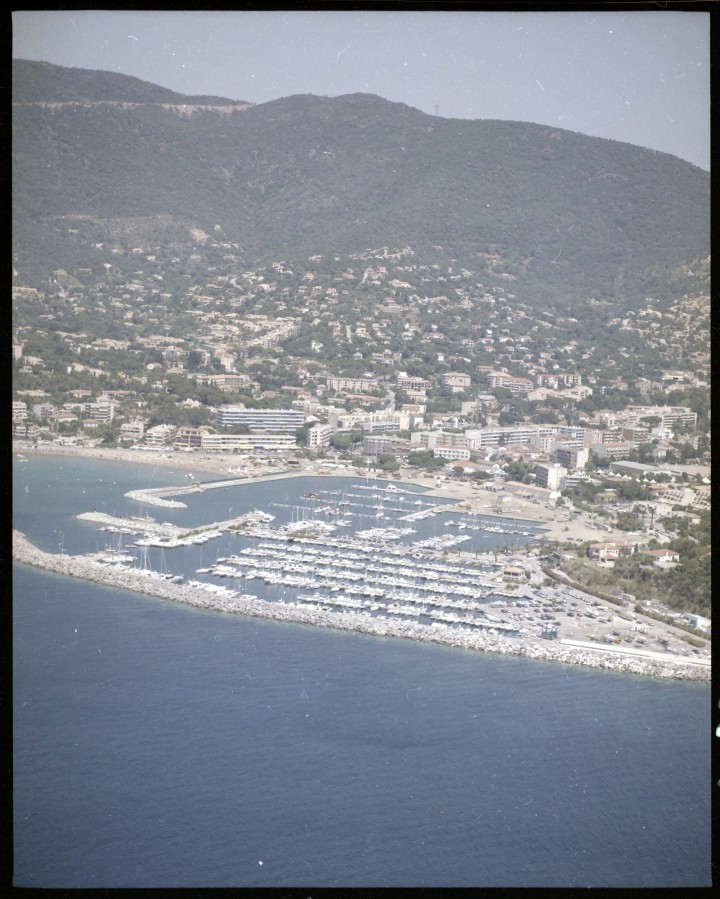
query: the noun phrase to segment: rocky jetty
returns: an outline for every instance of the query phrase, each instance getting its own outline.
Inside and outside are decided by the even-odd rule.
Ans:
[[[129,490],[125,495],[126,497],[132,499],[151,505],[167,508],[187,508],[186,504],[180,501],[164,499],[158,492],[150,489]]]
[[[237,614],[389,637],[396,637],[451,646],[471,650],[491,652],[661,678],[710,682],[710,666],[689,663],[675,657],[664,659],[649,659],[589,649],[538,639],[502,636],[448,627],[437,622],[429,625],[369,616],[349,611],[334,611],[263,600],[248,594],[230,594],[209,591],[200,586],[174,582],[156,573],[140,569],[127,569],[105,565],[89,557],[46,553],[35,547],[21,532],[13,531],[13,557],[18,562],[69,576],[224,613]]]

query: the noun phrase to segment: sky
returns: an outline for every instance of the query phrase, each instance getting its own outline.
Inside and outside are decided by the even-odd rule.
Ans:
[[[41,60],[65,66],[124,73],[188,95],[211,95],[258,103],[298,94],[332,96],[365,91],[445,118],[514,120],[538,123],[630,143],[673,154],[709,171],[710,163],[710,13],[663,8],[641,11],[604,8],[580,12],[390,10],[234,11],[17,11],[12,14],[14,58]]]

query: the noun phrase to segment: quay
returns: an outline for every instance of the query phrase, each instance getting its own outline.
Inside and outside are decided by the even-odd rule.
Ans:
[[[145,488],[128,491],[124,494],[126,498],[133,499],[146,504],[168,508],[187,508],[185,503],[175,500],[165,498],[201,492],[210,489],[225,488],[237,486],[247,481],[247,478],[236,478],[202,483],[194,482],[189,485],[181,485],[158,488]]]
[[[125,496],[129,498],[155,505],[178,507],[185,507],[182,503],[168,502],[164,497],[183,495],[193,493],[203,492],[207,490],[233,487],[241,485],[245,485],[249,482],[257,482],[273,480],[283,480],[293,476],[301,476],[294,472],[283,472],[276,474],[269,474],[258,476],[245,475],[227,479],[199,482],[195,481],[191,484],[156,488],[146,488],[128,491]]]
[[[529,637],[507,637],[479,628],[450,627],[441,620],[435,620],[429,625],[381,616],[374,617],[344,606],[339,610],[323,608],[320,603],[291,603],[263,600],[249,594],[199,582],[177,583],[181,579],[146,570],[109,566],[89,557],[44,553],[18,531],[13,531],[13,558],[20,563],[109,586],[215,611],[387,637],[410,639],[477,651],[482,651],[662,678],[710,682],[710,668],[673,657],[665,658],[657,652],[658,658],[640,657],[634,652],[600,653],[592,643],[592,648]]]
[[[666,660],[667,654],[650,650],[633,647],[620,646],[613,644],[607,644],[593,643],[589,641],[575,640],[567,638],[562,638],[559,642],[563,645],[572,646],[607,653],[623,654],[640,658],[660,660]],[[710,668],[711,664],[710,659],[692,658],[687,658],[686,664],[702,666]]]
[[[77,519],[99,523],[111,530],[140,533],[154,537],[163,537],[169,540],[184,540],[195,536],[214,535],[219,531],[236,530],[245,526],[268,521],[273,517],[259,511],[254,511],[223,521],[187,528],[183,528],[168,522],[158,522],[148,517],[140,518],[128,518],[118,517],[95,511],[78,514]]]

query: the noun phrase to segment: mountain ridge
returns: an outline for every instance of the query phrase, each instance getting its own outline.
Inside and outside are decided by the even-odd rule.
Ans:
[[[107,102],[142,102],[174,105],[189,102],[199,105],[244,106],[255,105],[244,101],[205,95],[185,95],[123,73],[61,66],[40,61],[12,59],[12,100],[13,104],[44,102]]]
[[[70,249],[63,216],[91,216],[98,220],[171,217],[208,232],[217,226],[227,239],[240,245],[244,262],[331,252],[348,253],[374,246],[443,247],[460,261],[494,258],[489,274],[510,279],[519,294],[547,302],[555,296],[570,302],[621,291],[642,292],[669,270],[709,254],[709,174],[676,156],[539,124],[495,120],[442,119],[371,94],[357,93],[333,97],[299,94],[259,104],[204,97],[187,97],[127,76],[16,60],[13,64],[13,148],[16,269],[39,272],[43,266],[27,240],[31,234],[54,247],[53,258]],[[222,108],[242,110],[242,115],[217,115]]]

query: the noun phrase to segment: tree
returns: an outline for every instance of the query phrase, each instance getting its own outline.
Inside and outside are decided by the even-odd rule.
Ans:
[[[510,462],[504,466],[505,473],[508,480],[517,481],[524,483],[528,483],[532,480],[530,476],[533,471],[534,467],[533,463],[525,462],[519,460]]]
[[[391,454],[385,453],[380,453],[377,458],[378,464],[382,471],[393,472],[400,470],[400,464],[396,458],[396,457]]]
[[[196,350],[192,350],[188,352],[187,361],[187,367],[189,371],[194,371],[198,370],[201,366],[202,356],[200,352]]]
[[[618,529],[628,531],[634,531],[642,529],[643,525],[642,519],[630,512],[622,512],[618,514],[615,524]]]
[[[118,428],[108,424],[100,424],[94,429],[93,434],[96,438],[100,438],[100,441],[103,446],[116,446],[120,432]]]
[[[432,450],[418,450],[410,453],[408,457],[408,464],[413,467],[424,468],[430,471],[434,471],[442,469],[446,464],[444,459],[434,457]]]
[[[351,436],[348,434],[337,432],[330,437],[330,445],[334,448],[340,451],[347,451],[353,443]]]

